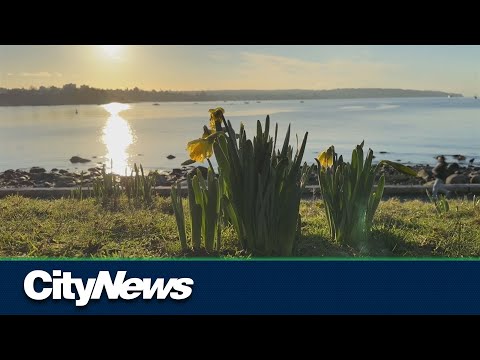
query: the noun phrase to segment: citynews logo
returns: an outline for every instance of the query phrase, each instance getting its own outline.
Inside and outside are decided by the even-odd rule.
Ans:
[[[142,295],[143,299],[152,299],[155,295],[158,300],[166,299],[168,296],[174,300],[182,300],[187,298],[191,295],[194,282],[191,278],[171,278],[167,281],[163,278],[158,278],[152,283],[152,278],[133,278],[125,279],[127,271],[118,271],[113,281],[108,271],[99,271],[97,278],[88,278],[85,285],[81,278],[72,278],[71,272],[63,272],[60,270],[53,270],[51,276],[48,272],[41,270],[35,270],[28,273],[24,280],[24,292],[29,298],[39,301],[44,300],[50,297],[56,300],[64,299],[71,300],[75,300],[75,306],[80,307],[87,305],[91,299],[100,299],[104,290],[109,300],[114,300],[119,299],[130,300],[134,299]],[[35,289],[35,284],[36,280],[42,282],[42,286]]]

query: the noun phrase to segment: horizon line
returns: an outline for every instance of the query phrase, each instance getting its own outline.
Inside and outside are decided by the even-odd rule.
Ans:
[[[103,90],[122,90],[120,91],[133,90],[136,88],[141,91],[164,91],[185,92],[206,91],[204,92],[225,91],[324,91],[347,90],[395,90],[410,91],[433,92],[441,92],[449,94],[454,94],[463,95],[463,93],[459,93],[443,90],[421,89],[406,88],[384,87],[352,87],[330,88],[296,88],[274,89],[256,89],[252,88],[230,89],[190,89],[186,90],[172,89],[152,89],[148,90],[137,86],[120,88],[104,88],[92,86],[85,84],[78,85],[74,83],[66,83],[61,86],[49,85],[51,86],[44,85],[25,87],[0,87],[0,89],[7,90],[38,90],[42,87],[49,88],[53,87],[61,89],[66,85],[74,85],[78,88],[84,86],[94,89]]]

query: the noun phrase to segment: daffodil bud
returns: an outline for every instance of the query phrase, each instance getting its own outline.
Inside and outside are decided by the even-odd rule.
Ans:
[[[221,130],[221,124],[223,120],[224,109],[220,107],[218,107],[214,109],[209,109],[210,115],[210,127],[213,131],[217,131]]]
[[[328,168],[332,166],[333,166],[334,160],[335,151],[334,150],[334,146],[332,145],[325,151],[319,154],[317,158],[320,164],[323,168]]]

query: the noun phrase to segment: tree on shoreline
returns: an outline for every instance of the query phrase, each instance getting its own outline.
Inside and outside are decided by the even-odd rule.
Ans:
[[[320,99],[355,98],[415,97],[461,97],[461,94],[454,94],[438,91],[428,91],[393,89],[344,89],[322,90],[219,90],[201,91],[143,90],[136,87],[132,89],[104,89],[94,88],[87,85],[78,86],[71,83],[60,88],[55,86],[45,87],[16,88],[10,89],[0,88],[0,106],[45,105],[64,105],[101,104],[113,102],[131,103],[136,102],[152,102],[185,101],[189,102],[206,101],[233,101],[256,100],[297,100]]]

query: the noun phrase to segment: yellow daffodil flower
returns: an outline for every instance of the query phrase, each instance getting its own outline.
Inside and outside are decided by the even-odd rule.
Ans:
[[[223,132],[213,132],[209,131],[209,129],[205,127],[204,132],[201,138],[191,141],[187,145],[187,150],[189,154],[191,159],[197,162],[202,162],[206,159],[210,158],[213,154],[213,144],[215,140],[219,134],[223,134]]]
[[[204,160],[211,157],[213,153],[213,144],[208,139],[204,138],[200,138],[189,142],[187,145],[187,150],[191,159],[197,162],[204,162]]]
[[[323,168],[327,168],[333,166],[334,156],[335,152],[334,151],[334,146],[330,146],[327,150],[320,153],[318,157],[317,158],[320,164]]]
[[[220,107],[217,107],[217,108],[209,110],[210,114],[210,128],[214,131],[216,131],[216,124],[221,124],[223,119],[224,109]]]

